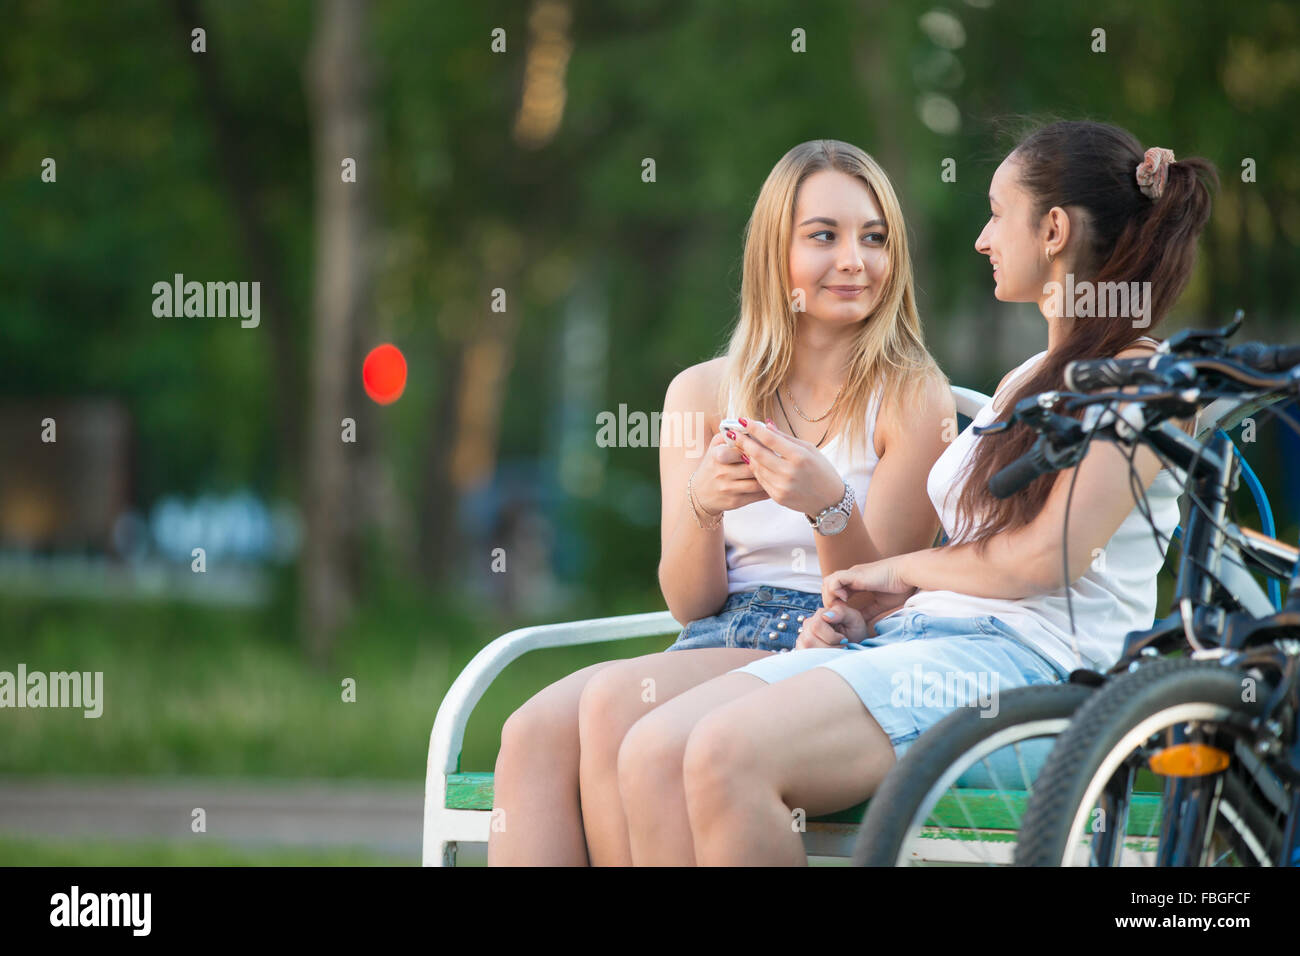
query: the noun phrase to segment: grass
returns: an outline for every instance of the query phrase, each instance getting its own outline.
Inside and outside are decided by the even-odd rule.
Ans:
[[[461,608],[441,597],[393,601],[358,612],[341,638],[332,665],[320,671],[310,667],[273,612],[148,603],[115,604],[0,598],[0,670],[15,671],[20,661],[31,671],[103,671],[104,708],[97,720],[68,709],[6,709],[0,712],[0,774],[78,774],[423,780],[433,717],[452,680],[484,644],[510,628],[546,620],[502,621],[480,608]],[[505,718],[538,689],[592,662],[663,650],[671,636],[531,652],[508,667],[482,700],[467,728],[461,769],[492,770]],[[661,608],[647,597],[644,603],[551,615],[551,621]],[[356,702],[343,701],[344,679],[355,679]]]
[[[453,678],[494,637],[517,626],[662,608],[658,594],[648,593],[516,620],[501,619],[489,603],[471,604],[455,595],[389,596],[358,611],[340,637],[332,665],[320,670],[309,666],[278,610],[227,609],[169,603],[44,600],[0,595],[0,671],[15,672],[20,661],[31,671],[103,671],[104,716],[87,720],[78,709],[0,709],[0,774],[35,775],[213,776],[226,778],[422,780],[433,717]],[[467,728],[460,769],[484,771],[493,769],[504,719],[537,690],[592,662],[661,651],[673,638],[661,637],[531,652],[508,667],[483,697]],[[344,702],[341,683],[348,677],[356,682],[356,702]],[[1171,574],[1161,576],[1161,612],[1167,609]]]
[[[186,866],[418,866],[419,860],[406,856],[391,856],[362,850],[344,849],[319,850],[274,848],[259,849],[216,843],[169,841],[131,841],[28,839],[0,838],[0,866],[163,866],[167,867]]]
[[[173,841],[40,840],[0,838],[0,867],[17,866],[91,867],[204,866],[326,867],[419,866],[419,860],[404,856],[389,856],[360,850],[254,849],[215,843],[207,844]],[[463,847],[457,867],[484,867],[483,851]],[[844,858],[810,857],[809,866],[849,866],[851,861]]]

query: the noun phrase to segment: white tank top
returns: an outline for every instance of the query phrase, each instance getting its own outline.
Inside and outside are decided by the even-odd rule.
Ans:
[[[729,595],[762,585],[821,593],[822,577],[813,529],[804,514],[766,499],[724,513],[723,524]],[[875,451],[874,430],[881,395],[878,391],[868,403],[865,456],[861,449],[853,462],[840,436],[833,437],[820,449],[854,491],[859,516],[863,510],[871,477],[879,458]],[[726,418],[735,417],[734,409],[729,405]]]
[[[944,590],[918,592],[906,601],[902,610],[915,610],[941,617],[995,616],[1016,631],[1025,641],[1069,671],[1082,666],[1105,671],[1119,658],[1126,633],[1153,625],[1157,593],[1157,576],[1165,560],[1150,527],[1135,506],[1087,570],[1070,588],[1076,632],[1072,639],[1065,589],[1019,600],[977,597]],[[991,401],[941,455],[928,475],[927,490],[949,538],[956,532],[956,501],[964,482],[961,475],[978,439],[972,427],[996,421],[1001,415]],[[1155,525],[1167,540],[1180,520],[1178,500],[1183,488],[1182,476],[1162,468],[1147,493]],[[1044,350],[1015,369],[993,398],[1005,393],[1046,354]]]

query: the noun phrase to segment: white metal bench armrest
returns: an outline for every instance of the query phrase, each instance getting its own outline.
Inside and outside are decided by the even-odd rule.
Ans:
[[[950,386],[958,414],[974,419],[981,409],[991,401],[991,397],[973,389],[959,386]]]
[[[456,772],[468,718],[492,681],[513,661],[529,650],[671,634],[681,627],[668,611],[662,611],[519,628],[497,638],[480,650],[458,676],[439,706],[431,734],[426,770],[424,810],[423,857],[424,865],[453,865],[457,840],[486,841],[488,813],[446,809],[448,775]]]
[[[470,715],[492,681],[513,661],[526,652],[543,648],[647,637],[679,631],[681,627],[668,611],[661,611],[520,628],[498,637],[479,651],[454,681],[438,709],[430,739],[429,772],[453,773],[461,751],[465,729]]]

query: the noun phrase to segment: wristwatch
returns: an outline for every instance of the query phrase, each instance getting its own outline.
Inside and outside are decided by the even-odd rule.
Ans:
[[[816,516],[804,515],[817,532],[825,536],[838,534],[846,527],[853,510],[855,498],[852,488],[845,481],[845,493],[840,502],[821,511]]]

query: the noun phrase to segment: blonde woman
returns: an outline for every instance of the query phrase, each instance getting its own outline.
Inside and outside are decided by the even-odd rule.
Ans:
[[[726,354],[680,372],[666,390],[664,416],[703,415],[715,437],[702,458],[665,443],[660,449],[662,504],[660,583],[669,611],[686,626],[668,652],[592,665],[542,690],[507,719],[495,772],[494,810],[504,811],[504,827],[492,830],[489,847],[490,864],[631,864],[632,856],[619,781],[619,751],[630,728],[665,701],[736,668],[793,649],[801,625],[821,604],[822,575],[929,546],[940,525],[925,490],[925,477],[944,449],[943,436],[956,415],[947,382],[925,348],[917,312],[905,226],[895,192],[882,169],[863,150],[836,140],[798,144],[777,163],[762,187],[746,231],[739,319]],[[675,742],[665,740],[662,764],[679,777],[683,755]],[[717,431],[725,419],[737,419],[744,434]],[[741,441],[756,455],[742,454],[733,443]]]

